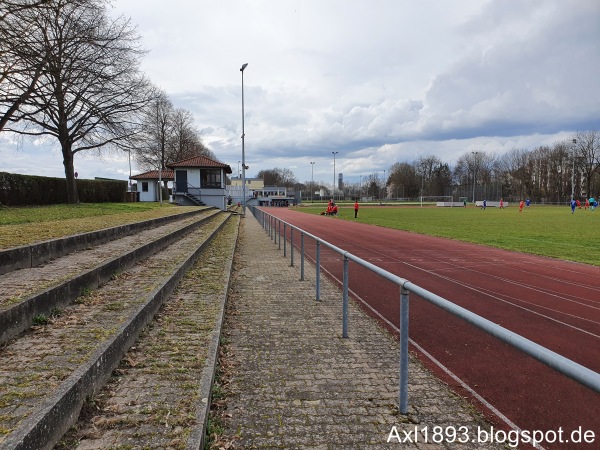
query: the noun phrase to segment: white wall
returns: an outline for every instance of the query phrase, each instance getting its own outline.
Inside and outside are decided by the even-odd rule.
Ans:
[[[137,186],[138,191],[140,194],[140,199],[139,197],[140,202],[152,202],[157,201],[157,192],[156,187],[157,181],[153,180],[147,180],[148,186],[148,191],[143,193],[142,188],[142,181],[138,179]]]

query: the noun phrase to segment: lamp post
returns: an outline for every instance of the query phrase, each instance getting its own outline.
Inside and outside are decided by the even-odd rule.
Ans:
[[[245,217],[246,207],[246,190],[245,171],[246,167],[245,162],[245,140],[244,117],[244,88],[243,79],[244,71],[248,64],[249,63],[244,63],[240,70],[241,74],[242,90],[242,143],[242,181],[243,187],[242,191],[243,195],[242,210],[242,216]]]
[[[333,183],[332,198],[334,202],[335,200],[335,177],[336,173],[335,168],[335,155],[340,152],[336,151],[332,151],[333,157]]]
[[[479,164],[474,164],[474,170],[473,189],[473,203],[475,203],[475,195],[476,177],[476,173],[477,165]],[[477,159],[477,155],[480,153],[478,152],[471,152],[474,156],[475,154],[474,161],[478,160]]]
[[[574,191],[575,177],[574,179],[575,171],[575,149],[577,141],[578,140],[574,138],[573,140],[572,138],[572,160],[573,158],[572,165],[572,178],[571,183],[572,181],[571,202],[574,198]]]
[[[314,166],[315,162],[310,162],[311,166],[311,203],[314,203],[313,197],[314,191]]]

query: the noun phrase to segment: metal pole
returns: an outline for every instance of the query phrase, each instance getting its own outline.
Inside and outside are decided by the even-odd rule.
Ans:
[[[278,233],[277,231],[278,239],[278,249],[281,250],[281,220],[278,220]]]
[[[334,158],[333,165],[333,183],[332,198],[333,203],[335,200],[335,177],[336,173],[335,168],[335,155],[340,152],[334,151],[332,151],[333,157]]]
[[[477,154],[478,156],[479,152],[470,152],[474,155],[474,170],[473,189],[473,204],[475,204],[475,200],[476,182],[476,172],[479,164]]]
[[[301,276],[300,280],[303,281],[304,281],[304,261],[305,257],[304,250],[304,234],[302,231],[301,236]]]
[[[400,329],[399,333],[400,361],[399,388],[399,410],[400,414],[407,414],[408,408],[408,364],[409,360],[408,355],[408,347],[409,335],[408,331],[409,319],[409,291],[402,286],[401,288],[400,309]]]
[[[313,199],[314,189],[314,166],[315,162],[310,162],[311,166],[311,203],[315,202],[314,201]]]
[[[348,280],[349,277],[348,272],[348,258],[346,254],[344,254],[343,267],[343,338],[348,338]]]
[[[292,226],[290,229],[290,258],[291,256],[290,266],[293,267],[294,265],[294,229]]]
[[[284,221],[283,236],[283,247],[284,245],[283,252],[283,256],[286,257],[287,255],[287,246],[286,229],[286,225],[287,225]]]
[[[243,83],[244,75],[244,69],[247,67],[248,63],[244,63],[240,69],[242,77],[242,181],[243,187],[242,191],[243,195],[243,199],[242,206],[243,204],[242,214],[245,218],[246,208],[246,190],[245,171],[246,167],[245,162],[245,135],[244,112],[244,81]]]
[[[571,183],[572,181],[571,202],[574,198],[574,187],[575,183],[574,179],[575,169],[575,146],[577,142],[577,139],[573,139],[572,142],[573,143],[572,150],[572,160],[573,158],[572,166],[572,178]]]
[[[316,264],[315,262],[316,268],[316,300],[320,302],[320,243],[318,240],[316,243]]]

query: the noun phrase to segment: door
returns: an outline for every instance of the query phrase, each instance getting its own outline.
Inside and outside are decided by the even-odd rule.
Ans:
[[[176,192],[181,193],[187,193],[188,191],[187,172],[186,170],[176,170],[175,172]]]

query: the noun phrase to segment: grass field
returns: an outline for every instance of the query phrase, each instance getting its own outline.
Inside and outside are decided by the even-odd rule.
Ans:
[[[516,205],[505,209],[488,208],[484,211],[476,207],[459,208],[366,206],[361,204],[358,219],[354,219],[354,211],[352,205],[342,205],[339,218],[364,223],[492,246],[505,249],[574,261],[600,266],[600,209],[595,211],[578,210],[572,215],[569,207],[547,206],[532,206],[519,213]],[[296,209],[308,213],[318,214],[326,208],[321,205],[317,207],[303,206]]]
[[[568,207],[551,207],[533,206],[519,213],[517,206],[505,209],[489,208],[484,211],[474,207],[460,208],[446,208],[407,206],[399,207],[361,205],[358,219],[354,219],[353,206],[341,205],[339,218],[354,221],[492,246],[500,248],[570,260],[600,266],[600,211],[578,210],[572,215]],[[0,248],[8,248],[54,238],[182,212],[187,208],[143,202],[133,203],[62,205],[25,208],[0,208]],[[296,209],[307,213],[318,214],[325,209],[325,205],[300,207]]]
[[[0,249],[13,247],[54,238],[116,226],[123,224],[175,214],[184,211],[186,207],[174,207],[166,203],[162,204],[147,202],[137,203],[107,203],[97,204],[57,205],[37,207],[0,207]]]

